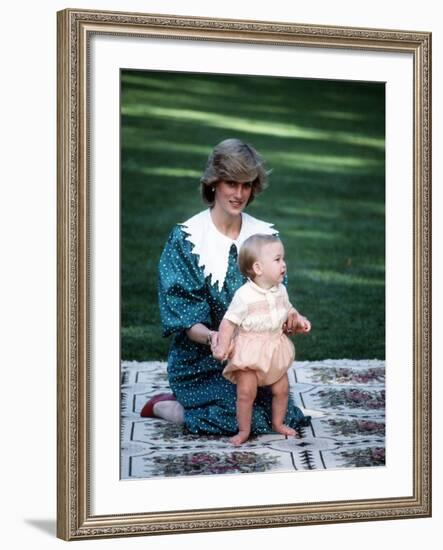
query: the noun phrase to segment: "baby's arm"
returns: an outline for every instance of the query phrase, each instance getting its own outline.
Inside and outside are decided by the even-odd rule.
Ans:
[[[230,346],[236,325],[232,322],[224,318],[221,322],[219,327],[217,344],[213,350],[213,355],[216,360],[222,361],[226,359],[228,355],[230,350]]]
[[[288,309],[288,313],[287,318],[283,326],[283,329],[286,334],[299,333],[306,333],[310,332],[311,328],[311,324],[309,320],[305,317],[300,314],[290,302],[288,297],[286,288],[284,288],[284,291]]]

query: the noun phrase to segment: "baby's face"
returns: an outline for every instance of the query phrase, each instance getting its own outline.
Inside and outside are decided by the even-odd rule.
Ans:
[[[276,285],[282,282],[286,273],[286,265],[284,255],[284,248],[281,242],[275,242],[266,244],[262,247],[259,258],[259,262],[262,269],[262,275],[263,281],[272,286]]]

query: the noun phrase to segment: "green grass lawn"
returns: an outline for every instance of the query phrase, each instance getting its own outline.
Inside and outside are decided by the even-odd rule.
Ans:
[[[248,213],[274,223],[285,245],[288,268],[290,298],[296,307],[311,320],[313,327],[310,335],[296,337],[297,357],[301,360],[333,358],[385,358],[385,97],[384,84],[275,78],[132,71],[126,70],[122,72],[121,101],[122,178],[121,183],[121,329],[122,359],[147,360],[166,359],[170,340],[162,338],[157,301],[157,265],[162,248],[173,225],[204,209],[199,194],[199,181],[209,154],[215,144],[229,137],[237,137],[253,145],[263,156],[271,173],[267,190],[250,205]]]

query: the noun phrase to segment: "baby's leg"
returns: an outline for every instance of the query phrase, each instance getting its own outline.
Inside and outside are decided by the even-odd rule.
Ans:
[[[287,409],[289,388],[288,376],[286,374],[272,385],[271,388],[273,397],[272,406],[272,424],[273,430],[284,435],[295,436],[297,432],[283,423]]]
[[[237,435],[230,440],[233,445],[240,445],[248,439],[251,428],[251,424],[253,404],[257,393],[257,379],[256,374],[252,371],[245,370],[236,372],[237,392],[237,416],[239,431]]]

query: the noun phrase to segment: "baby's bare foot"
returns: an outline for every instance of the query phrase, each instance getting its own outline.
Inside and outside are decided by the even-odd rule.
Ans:
[[[283,434],[281,435],[293,436],[297,435],[297,431],[283,424],[280,425],[273,425],[273,429],[278,433]]]
[[[245,431],[240,431],[237,435],[233,436],[230,440],[231,444],[238,446],[246,442],[249,436],[249,432]]]

